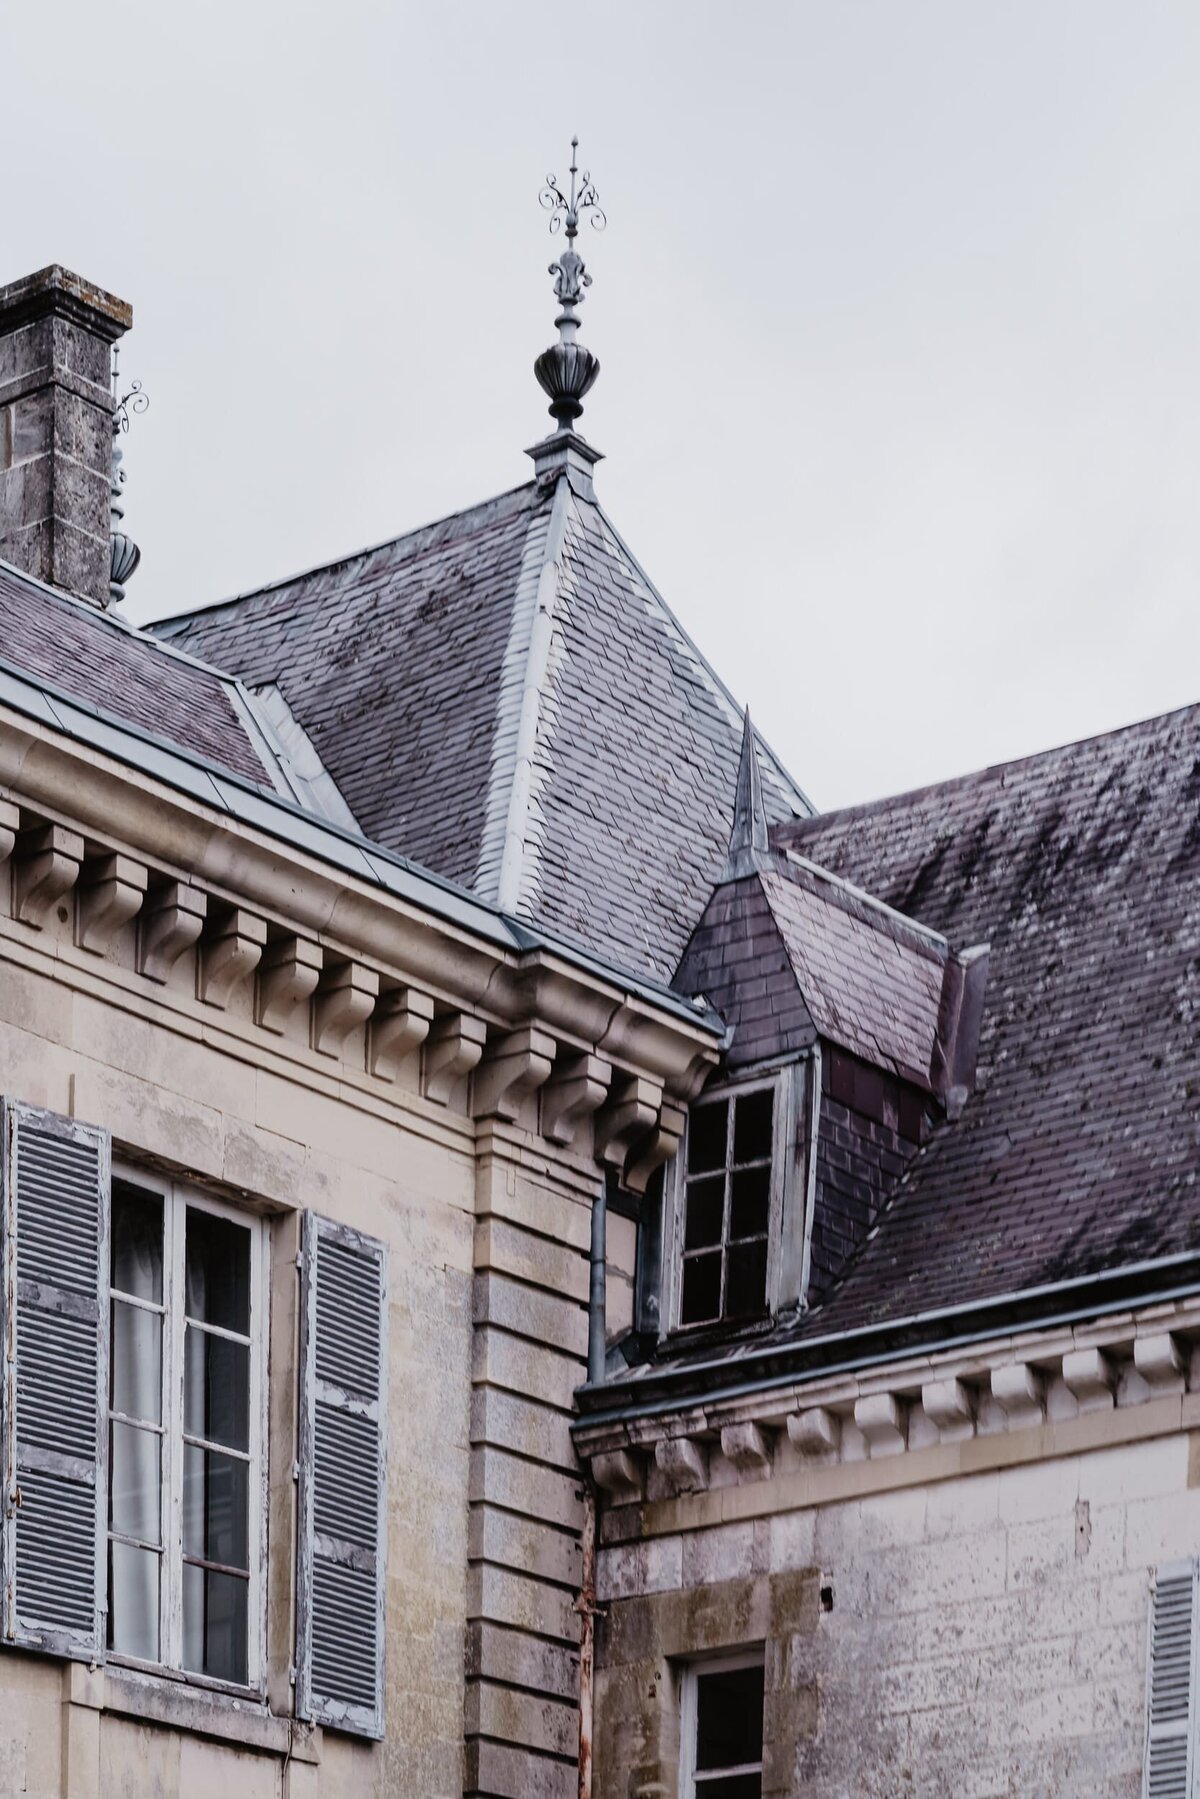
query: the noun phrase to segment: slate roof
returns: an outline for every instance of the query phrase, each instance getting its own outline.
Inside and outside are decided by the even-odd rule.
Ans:
[[[805,859],[778,854],[747,875],[722,884],[713,895],[689,943],[673,983],[684,995],[703,995],[733,1029],[726,1063],[731,1071],[794,1054],[821,1038],[929,1091],[948,946],[943,936],[920,928]]]
[[[557,487],[535,483],[335,564],[157,626],[163,636],[255,685],[276,683],[367,836],[625,968],[668,981],[721,864],[729,831],[741,725],[739,712],[596,504],[560,476]],[[801,792],[763,745],[764,783],[770,816],[777,822],[811,810]],[[501,891],[506,849],[519,874],[513,892]]]
[[[824,1334],[1005,1295],[1200,1248],[1200,710],[1200,705],[1107,735],[871,805],[839,811],[774,835],[956,941],[992,944],[976,1088],[960,1120],[940,1127],[883,1213],[876,1231],[827,1304],[813,1312],[805,1329]]]
[[[273,786],[269,749],[258,736],[245,701],[232,680],[130,628],[120,620],[39,583],[6,563],[0,563],[0,660],[76,700],[263,786]]]

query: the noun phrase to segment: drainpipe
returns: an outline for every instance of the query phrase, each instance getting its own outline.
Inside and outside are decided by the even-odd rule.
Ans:
[[[588,1383],[592,1386],[602,1384],[605,1376],[606,1337],[606,1216],[607,1190],[605,1184],[592,1201],[591,1224],[589,1316],[588,1323]]]

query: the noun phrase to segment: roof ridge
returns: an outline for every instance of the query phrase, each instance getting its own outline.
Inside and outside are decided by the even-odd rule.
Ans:
[[[784,851],[786,863],[807,879],[794,884],[815,888],[820,884],[831,889],[830,900],[870,929],[890,932],[893,939],[902,938],[915,952],[943,962],[951,949],[945,934],[901,912],[885,901],[792,849]],[[787,870],[778,866],[762,871],[786,882],[793,878]]]
[[[818,827],[846,818],[875,816],[911,802],[1002,777],[1011,771],[1052,760],[1088,746],[1139,733],[1200,711],[1200,701],[1195,701],[1106,730],[1091,733],[1042,749],[898,792],[813,814],[811,818],[783,822],[770,828],[778,843],[785,833],[801,833],[810,825]]]
[[[419,540],[458,520],[477,514],[489,513],[503,502],[522,495],[536,501],[539,496],[537,481],[531,480],[500,492],[471,506],[447,513],[397,534],[229,596],[149,621],[149,629],[156,634],[160,631],[169,634],[172,628],[219,611],[295,585],[314,576],[327,573],[412,540],[414,552],[422,547]],[[480,528],[491,521],[490,517],[481,521]]]
[[[573,495],[565,470],[555,482],[550,509],[531,515],[512,604],[509,629],[496,696],[495,734],[474,890],[491,895],[504,911],[518,912],[531,880],[536,882],[537,847],[529,827],[533,805],[540,719],[557,610],[567,518]]]
[[[591,502],[599,517],[664,616],[706,674],[738,734],[742,731],[744,711],[677,616],[615,525],[599,500]],[[780,786],[797,800],[810,817],[817,815],[815,806],[787,769],[772,747],[755,727],[755,740],[761,752],[765,753]]]

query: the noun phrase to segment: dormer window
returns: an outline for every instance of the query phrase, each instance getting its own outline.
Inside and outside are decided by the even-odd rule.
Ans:
[[[750,1322],[770,1314],[779,1302],[783,1267],[797,1259],[785,1250],[799,1226],[802,1245],[804,1204],[803,1157],[795,1180],[797,1136],[798,1099],[803,1090],[803,1069],[793,1067],[709,1092],[690,1106],[686,1138],[668,1181],[669,1244],[673,1241],[670,1328],[692,1330]],[[788,1189],[799,1185],[796,1216]]]

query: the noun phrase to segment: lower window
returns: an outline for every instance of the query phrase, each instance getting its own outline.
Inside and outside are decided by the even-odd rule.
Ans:
[[[114,1653],[179,1672],[242,1685],[256,1684],[260,1676],[262,1480],[265,1392],[262,1224],[185,1187],[133,1170],[115,1171],[112,1190],[108,1586],[108,1647]]]
[[[761,1654],[693,1664],[684,1670],[681,1700],[681,1770],[680,1799],[761,1799],[762,1780],[764,1667]]]

